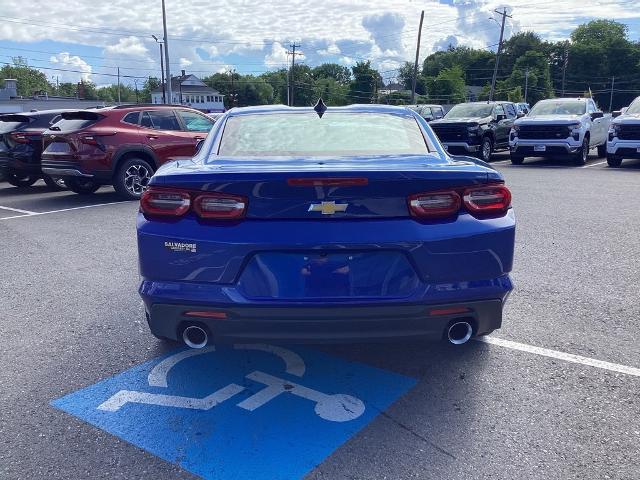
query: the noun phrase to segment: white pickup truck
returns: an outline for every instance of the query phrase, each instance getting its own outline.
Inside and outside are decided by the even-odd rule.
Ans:
[[[609,128],[607,147],[607,163],[612,167],[619,167],[624,158],[640,158],[640,97],[637,97],[629,107],[619,112],[613,112],[613,119]]]
[[[560,98],[554,99],[542,100],[535,104],[528,115],[515,121],[509,137],[510,153],[512,164],[521,164],[526,157],[569,156],[577,165],[584,165],[587,160],[590,148],[598,147],[598,157],[604,157],[607,152],[607,138],[611,117],[603,115],[592,98]]]

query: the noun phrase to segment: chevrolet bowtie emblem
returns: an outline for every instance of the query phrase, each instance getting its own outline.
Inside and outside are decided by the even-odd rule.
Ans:
[[[349,204],[337,204],[333,201],[330,202],[322,202],[319,204],[311,204],[308,210],[310,212],[320,212],[324,215],[331,215],[337,212],[345,212]]]

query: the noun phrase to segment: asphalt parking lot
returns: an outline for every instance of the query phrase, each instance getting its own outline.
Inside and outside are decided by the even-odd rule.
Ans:
[[[305,406],[327,396],[292,392],[291,398],[271,400],[264,410],[223,406],[219,411],[235,415],[230,423],[219,417],[213,431],[202,433],[198,408],[186,419],[173,407],[138,403],[139,414],[107,425],[83,412],[74,396],[78,390],[106,402],[111,384],[84,389],[112,377],[126,383],[136,376],[136,366],[169,354],[181,346],[165,344],[148,334],[139,297],[135,235],[136,202],[120,202],[108,187],[87,198],[66,192],[50,193],[40,183],[25,192],[0,182],[1,302],[0,398],[2,403],[0,479],[59,478],[258,478],[237,473],[250,470],[236,458],[192,458],[187,450],[160,454],[172,446],[159,444],[175,435],[190,444],[206,443],[202,435],[216,436],[210,456],[220,457],[229,438],[249,439],[244,448],[263,478],[296,478],[298,457],[308,479],[517,479],[640,479],[640,350],[638,339],[640,260],[640,161],[626,161],[620,169],[608,168],[603,159],[591,158],[585,167],[573,167],[554,160],[528,160],[523,166],[511,166],[503,153],[493,161],[512,189],[518,224],[514,278],[516,289],[508,301],[502,329],[486,338],[457,348],[438,344],[404,344],[315,346],[280,355],[287,365],[286,378],[331,394],[357,391],[367,408],[356,427],[349,428],[351,417],[334,427],[330,413]],[[224,362],[243,357],[251,368],[274,373],[266,352],[239,354],[222,349],[209,355],[221,355],[219,375],[227,375]],[[188,381],[205,383],[209,365],[204,360],[179,375]],[[306,362],[307,374],[288,365],[287,358]],[[274,432],[268,449],[261,448],[266,432]],[[224,464],[214,477],[202,472]],[[159,421],[165,430],[153,433]],[[132,368],[129,378],[119,374]]]

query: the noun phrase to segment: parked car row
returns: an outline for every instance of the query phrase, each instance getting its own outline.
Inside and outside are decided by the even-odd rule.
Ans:
[[[194,109],[182,106],[134,104],[95,109],[35,112],[13,115],[0,115],[0,167],[10,184],[20,187],[30,186],[41,177],[51,189],[67,188],[75,193],[88,194],[95,192],[101,185],[112,185],[123,198],[138,199],[146,188],[151,177],[159,166],[176,157],[190,157],[195,153],[198,143],[204,139],[214,123],[214,119]]]
[[[561,157],[568,158],[578,165],[586,164],[590,150],[596,148],[600,158],[606,157],[609,166],[618,167],[624,158],[640,158],[640,96],[630,106],[609,116],[603,113],[592,98],[561,98],[541,100],[531,109],[528,104],[501,101],[468,102],[455,105],[441,118],[432,115],[435,105],[413,105],[407,106],[425,118],[445,149],[454,155],[471,155],[488,162],[493,153],[500,150],[509,151],[512,164],[522,164],[527,157]]]

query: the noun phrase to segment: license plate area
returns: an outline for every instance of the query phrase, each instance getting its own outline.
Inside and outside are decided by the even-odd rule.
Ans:
[[[256,299],[308,300],[334,298],[404,298],[410,295],[418,288],[420,280],[404,252],[390,251],[377,251],[375,252],[267,252],[255,254],[245,266],[238,282],[238,289],[246,297]]]
[[[546,150],[546,146],[544,145],[535,145],[534,147],[534,151],[537,152],[545,152]]]

